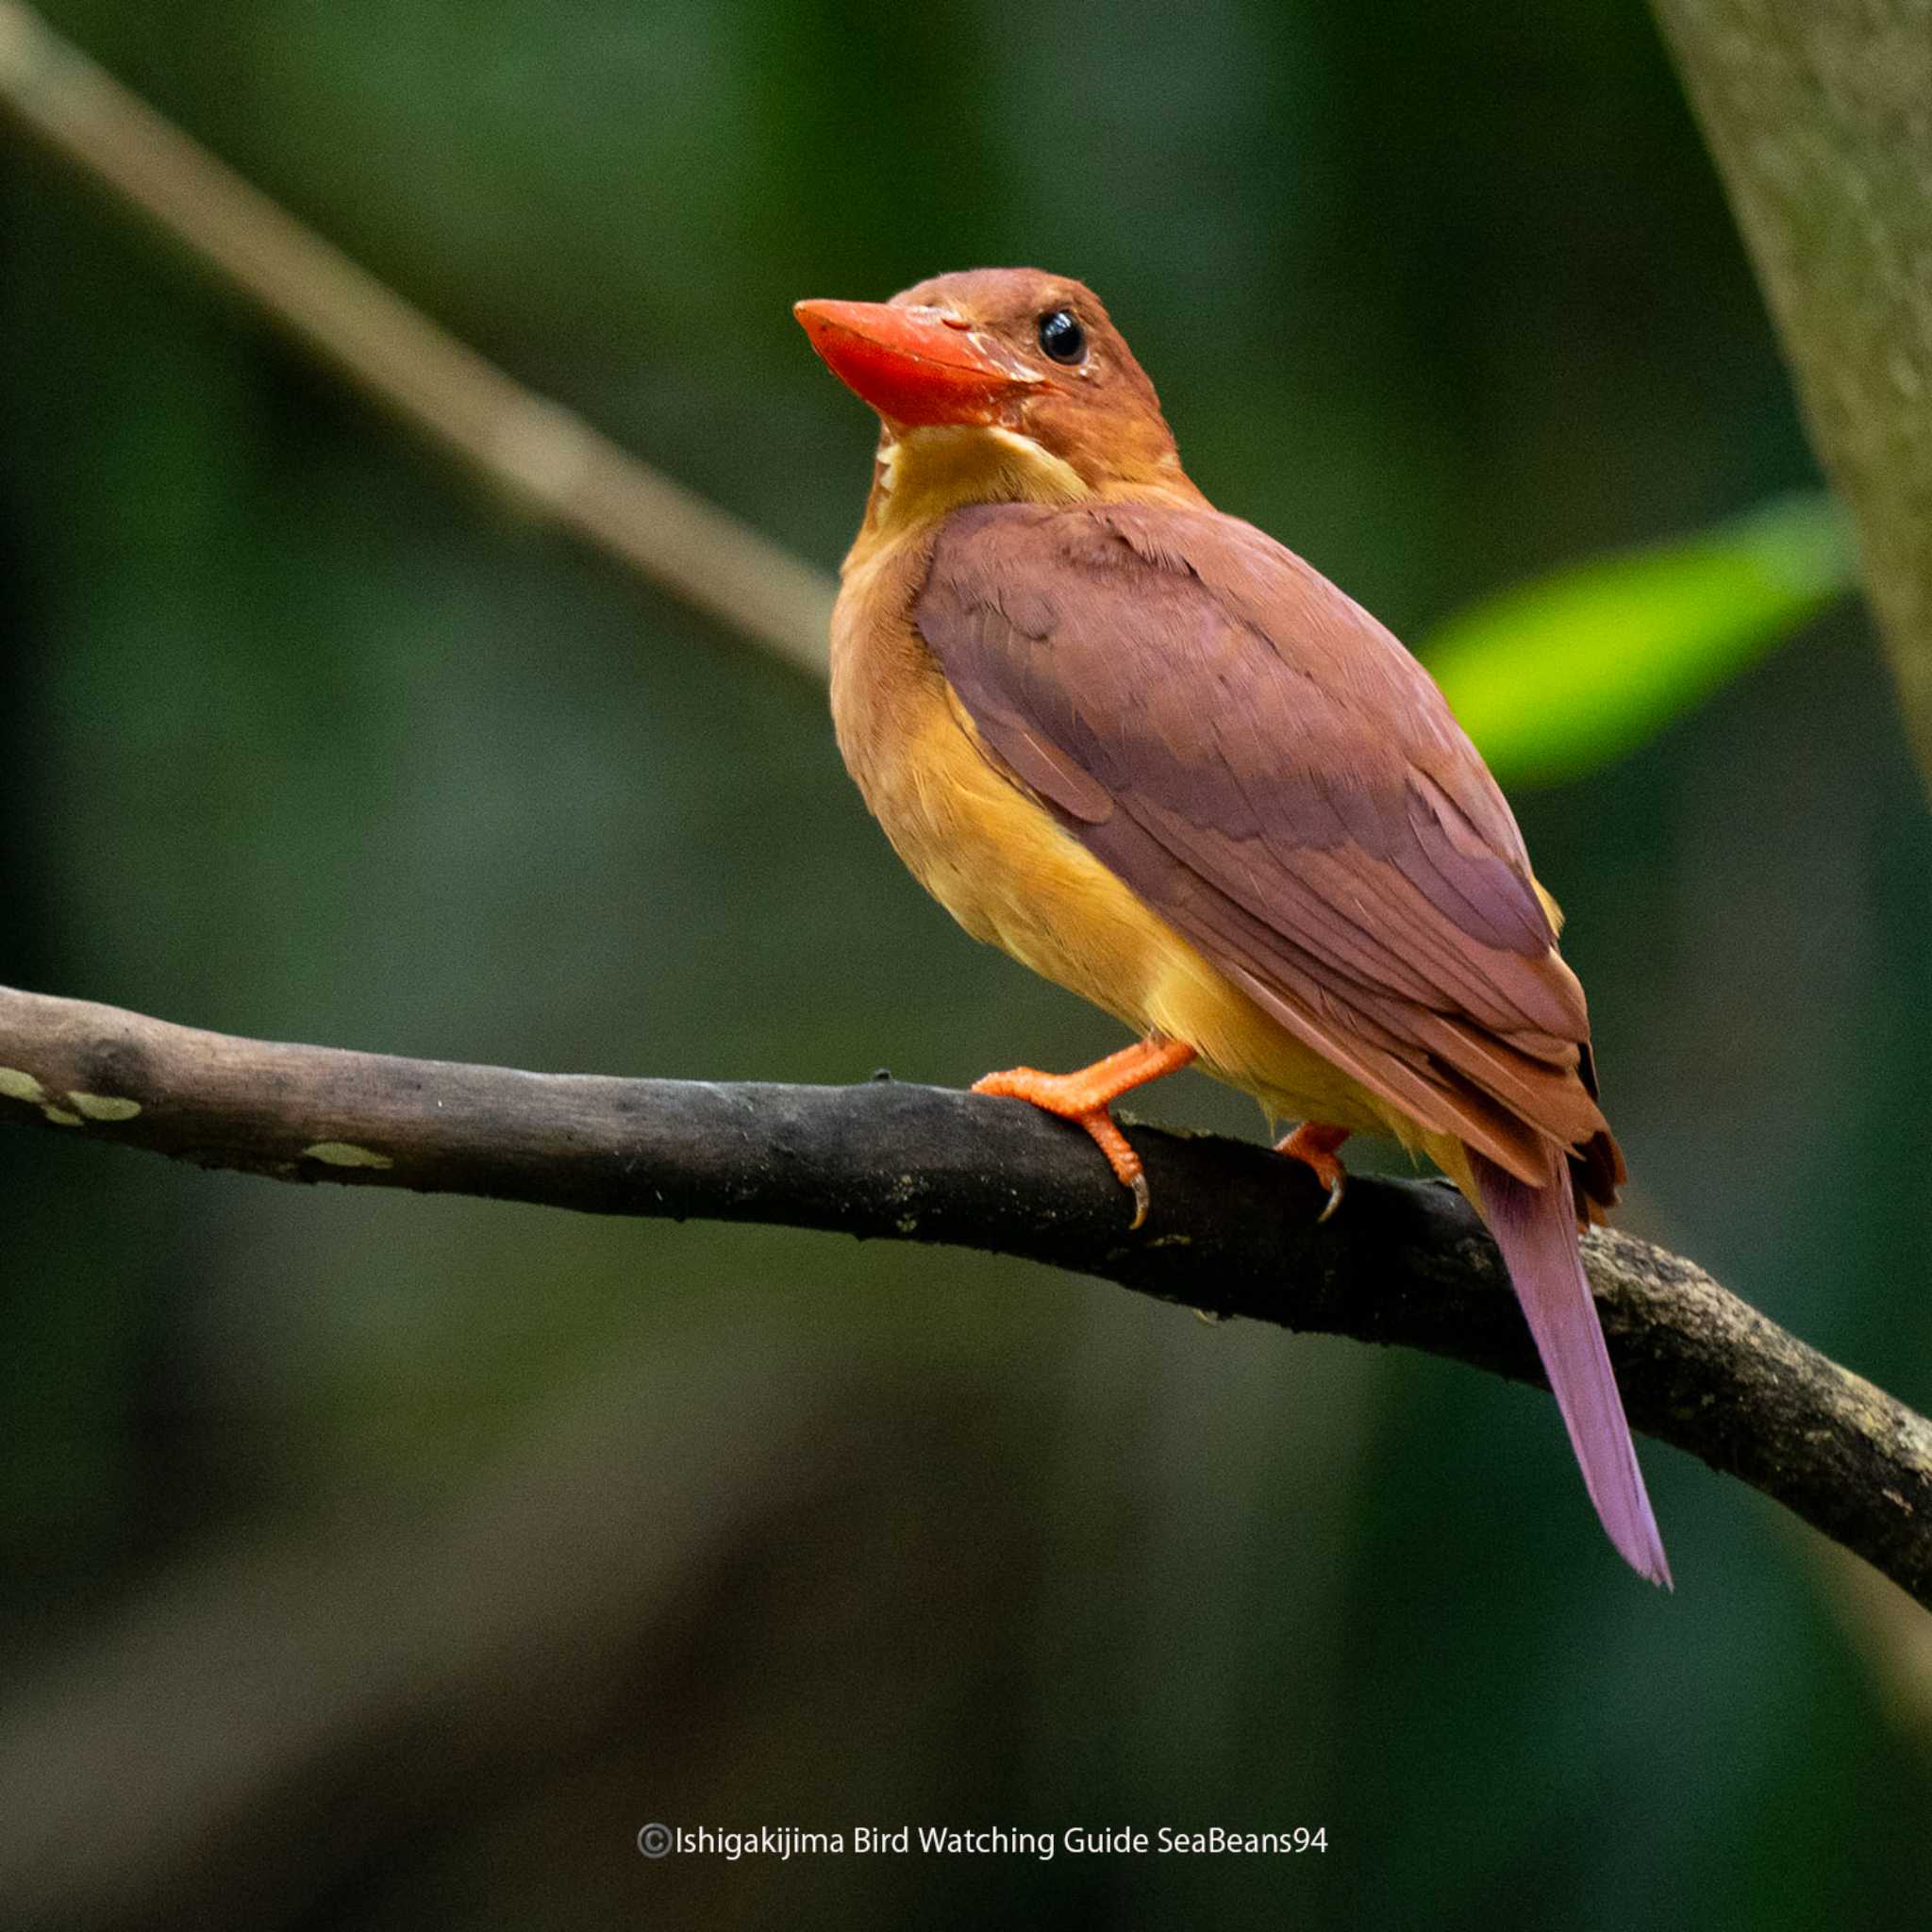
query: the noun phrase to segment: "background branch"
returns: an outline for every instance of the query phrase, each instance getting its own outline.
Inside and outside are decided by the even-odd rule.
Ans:
[[[947,1242],[1072,1268],[1174,1303],[1450,1357],[1521,1380],[1541,1379],[1496,1253],[1474,1215],[1447,1184],[1357,1179],[1344,1213],[1318,1226],[1319,1186],[1256,1145],[1135,1129],[1156,1203],[1148,1228],[1130,1236],[1119,1191],[1083,1136],[1017,1104],[885,1081],[841,1089],[545,1074],[244,1040],[185,1028],[111,1008],[0,989],[0,1118],[257,1174],[463,1193],[598,1212],[782,1224],[868,1237]],[[1932,1424],[1782,1330],[1687,1261],[1620,1234],[1598,1232],[1587,1241],[1587,1258],[1633,1424],[1758,1488],[1932,1605]]]
[[[569,410],[524,387],[299,222],[73,47],[19,0],[0,0],[0,103],[21,125],[189,248],[220,277],[363,391],[530,508],[603,548],[686,603],[816,675],[824,675],[829,615],[836,588],[828,577],[703,497],[646,466]]]
[[[1924,0],[1654,0],[1766,292],[1821,459],[1851,507],[1859,531],[1866,575],[1922,771],[1932,785],[1932,196],[1926,192],[1926,102],[1932,98],[1932,12]]]

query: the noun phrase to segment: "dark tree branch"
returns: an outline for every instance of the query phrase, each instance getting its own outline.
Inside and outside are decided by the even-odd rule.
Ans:
[[[883,1081],[841,1089],[543,1074],[244,1040],[179,1027],[111,1008],[0,989],[0,1121],[143,1148],[200,1164],[297,1181],[326,1180],[484,1196],[595,1212],[767,1223],[1017,1254],[1204,1310],[1428,1351],[1527,1382],[1542,1378],[1498,1257],[1477,1220],[1447,1184],[1356,1179],[1343,1213],[1318,1226],[1322,1191],[1310,1174],[1254,1145],[1135,1128],[1154,1191],[1150,1224],[1132,1235],[1124,1196],[1085,1136],[1017,1103]],[[1769,1494],[1932,1606],[1932,1424],[1776,1326],[1686,1261],[1619,1233],[1590,1236],[1587,1259],[1632,1423]]]

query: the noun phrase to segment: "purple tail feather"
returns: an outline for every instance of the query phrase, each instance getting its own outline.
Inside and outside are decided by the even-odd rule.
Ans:
[[[1580,1256],[1571,1185],[1559,1160],[1553,1159],[1550,1182],[1541,1188],[1530,1187],[1472,1149],[1470,1158],[1483,1216],[1497,1242],[1543,1363],[1595,1510],[1615,1547],[1639,1573],[1658,1586],[1673,1587],[1670,1571],[1644,1486]]]

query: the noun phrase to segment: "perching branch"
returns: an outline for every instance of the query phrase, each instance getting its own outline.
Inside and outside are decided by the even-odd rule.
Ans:
[[[0,0],[0,109],[157,224],[276,324],[312,348],[350,381],[524,503],[608,551],[687,604],[822,677],[834,586],[826,576],[718,507],[644,465],[570,411],[522,386],[289,214],[69,44],[19,0]]]
[[[1907,725],[1928,785],[1932,785],[1932,146],[1924,107],[1932,92],[1932,6],[1921,0],[1653,0],[1720,170],[1792,366],[1817,451],[1856,518],[1867,577]]]
[[[1474,1216],[1446,1184],[1355,1179],[1341,1214],[1318,1226],[1322,1191],[1310,1175],[1253,1145],[1134,1128],[1154,1191],[1149,1225],[1131,1235],[1123,1195],[1086,1138],[1024,1105],[882,1080],[842,1089],[545,1074],[251,1041],[189,1029],[107,1007],[0,989],[0,1121],[146,1149],[190,1161],[294,1181],[328,1180],[467,1194],[607,1213],[757,1222],[957,1245],[1033,1258],[1203,1310],[1428,1351],[1529,1382],[1542,1379],[1497,1255]],[[1617,1233],[1595,1232],[1585,1250],[1632,1424],[1750,1483],[1872,1563],[1932,1608],[1932,1424],[1795,1339],[1680,1258]]]

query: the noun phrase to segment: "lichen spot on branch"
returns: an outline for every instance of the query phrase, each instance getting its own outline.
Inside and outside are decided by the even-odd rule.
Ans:
[[[46,1099],[45,1090],[35,1076],[22,1070],[0,1065],[0,1096],[22,1101],[34,1106],[44,1106]]]
[[[310,1144],[303,1150],[303,1158],[317,1160],[333,1167],[387,1170],[395,1164],[391,1157],[357,1144],[335,1141],[324,1141]]]
[[[14,1099],[38,1107],[45,1119],[54,1124],[77,1126],[83,1124],[82,1116],[52,1102],[39,1079],[25,1071],[8,1067],[0,1067],[0,1096]]]
[[[110,1124],[124,1123],[139,1116],[143,1110],[140,1103],[125,1098],[71,1091],[65,1098],[76,1111],[90,1121]]]

